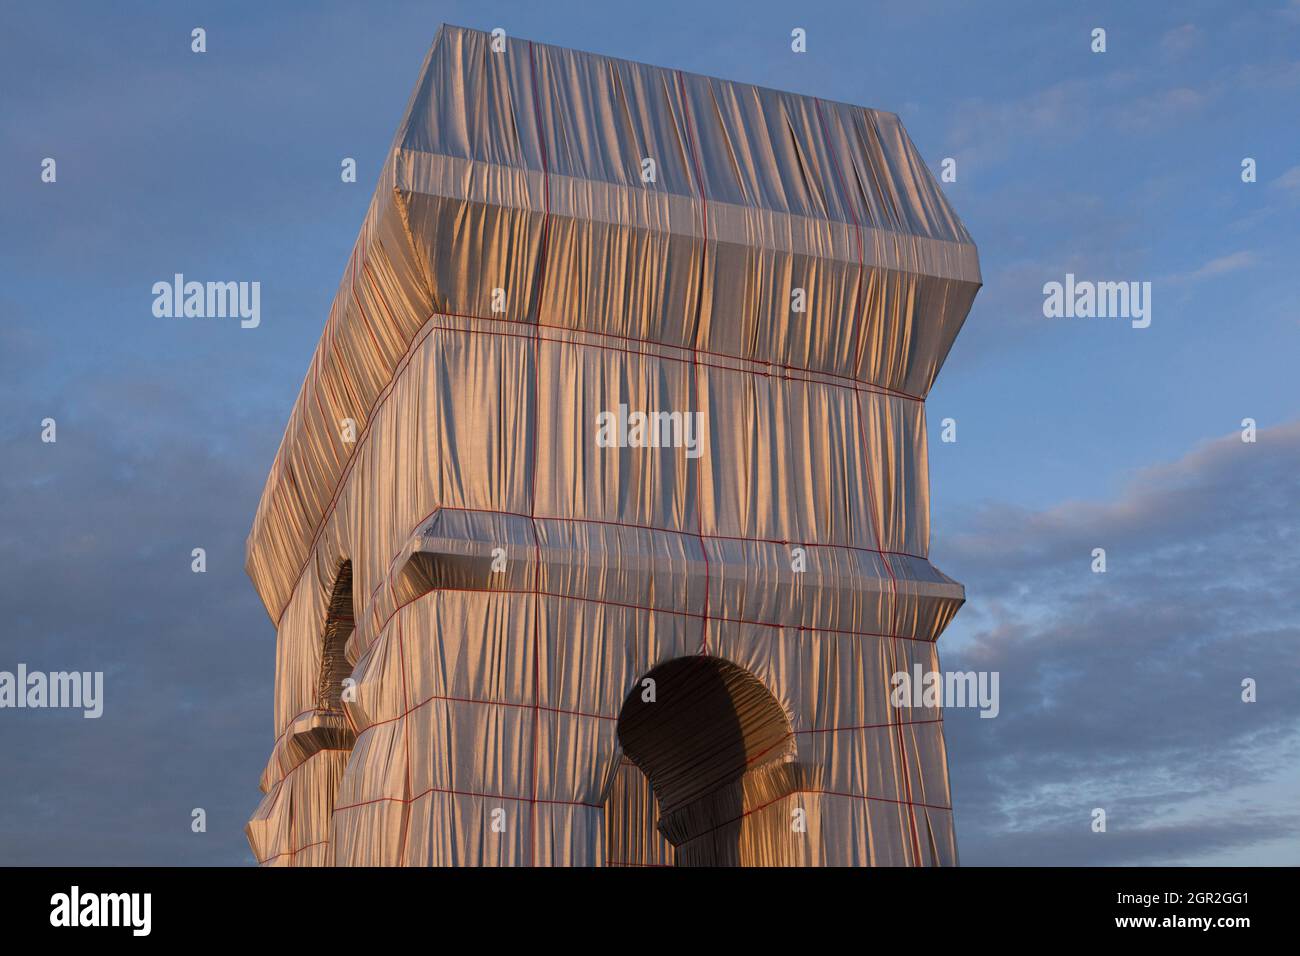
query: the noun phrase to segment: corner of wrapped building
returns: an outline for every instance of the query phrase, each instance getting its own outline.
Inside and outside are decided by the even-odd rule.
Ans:
[[[941,709],[890,706],[891,674],[938,669],[936,640],[965,598],[961,586],[930,565],[925,398],[981,284],[975,247],[894,115],[512,39],[497,53],[487,33],[441,27],[396,137],[267,482],[248,541],[247,569],[278,629],[274,744],[247,836],[259,862],[276,865],[925,865],[957,863]],[[696,449],[597,439],[603,421],[625,438],[628,409],[699,423]]]

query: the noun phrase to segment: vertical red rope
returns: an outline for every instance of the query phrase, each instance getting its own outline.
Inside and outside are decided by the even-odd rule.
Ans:
[[[703,178],[691,129],[692,119],[683,77],[678,69],[676,76],[683,108],[685,133],[690,152],[702,210],[703,235],[697,284],[695,329],[692,338],[692,364],[696,403],[703,422],[707,411],[702,395],[698,360],[700,331],[703,323],[703,290],[708,240],[708,207]],[[702,477],[703,457],[695,459],[696,489],[697,532],[705,569],[705,586],[700,654],[708,654],[709,605],[711,578],[710,560],[704,538],[702,516],[704,504]]]
[[[533,43],[528,41],[531,86],[537,135],[541,154],[544,190],[544,218],[539,250],[537,287],[535,300],[533,366],[534,364],[531,485],[529,514],[534,544],[533,602],[533,732],[531,764],[532,774],[529,820],[529,865],[536,865],[537,759],[540,722],[540,546],[536,525],[536,500],[540,414],[541,311],[543,299],[550,217],[549,166],[546,143],[542,122]]]
[[[871,479],[870,462],[864,463],[866,473],[870,516],[877,549],[884,564],[890,583],[890,597],[891,617],[889,631],[890,662],[894,672],[898,673],[897,645],[898,629],[897,625],[898,597],[897,580],[888,556],[884,551],[879,523],[883,521],[883,513],[877,518],[875,496]],[[840,192],[853,222],[858,252],[859,270],[858,286],[855,296],[855,324],[861,337],[866,338],[859,324],[861,320],[860,299],[862,292],[865,267],[860,224],[848,196],[838,160],[835,155],[824,119],[819,98],[813,101],[828,155],[831,159]],[[895,728],[902,769],[912,850],[913,864],[920,865],[921,857],[911,785],[909,764],[901,722],[892,722]],[[865,413],[862,405],[860,392],[855,389],[855,402],[857,407],[863,454],[867,455],[870,447],[865,426]]]
[[[401,616],[397,621],[397,632],[399,651],[399,660],[402,672],[403,702],[403,712],[402,727],[406,757],[407,798],[403,805],[404,817],[402,835],[397,865],[404,866],[409,833],[412,821],[414,796],[411,767],[410,746],[410,726],[411,718],[410,696],[407,684],[407,673],[404,654],[404,630]]]

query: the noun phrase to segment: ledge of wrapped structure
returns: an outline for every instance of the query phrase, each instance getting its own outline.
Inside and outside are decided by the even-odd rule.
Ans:
[[[884,555],[866,549],[806,545],[806,570],[796,572],[791,561],[791,543],[701,537],[687,533],[602,522],[542,518],[441,508],[410,538],[398,556],[394,599],[399,607],[437,590],[488,590],[524,592],[703,616],[707,586],[709,615],[715,619],[789,627],[884,633],[883,622],[895,622],[899,636],[934,641],[964,601],[964,588],[921,557]],[[897,614],[885,607],[892,599]]]

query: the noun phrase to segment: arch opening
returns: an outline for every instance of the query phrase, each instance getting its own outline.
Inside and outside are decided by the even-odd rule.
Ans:
[[[354,627],[352,584],[353,578],[351,560],[345,560],[340,565],[331,594],[322,641],[321,659],[317,690],[316,708],[318,715],[343,717],[342,697],[343,681],[350,675],[352,667],[347,659],[346,647]]]
[[[673,659],[654,668],[641,679],[623,705],[618,720],[618,736],[625,755],[645,777],[653,798],[622,802],[623,812],[657,813],[657,831],[673,845],[676,865],[743,865],[748,859],[741,840],[745,816],[756,807],[757,792],[781,788],[780,780],[757,788],[755,781],[773,779],[773,770],[790,762],[795,748],[790,723],[782,706],[756,677],[745,669],[718,657],[698,656]],[[620,832],[634,832],[637,828],[621,820]]]

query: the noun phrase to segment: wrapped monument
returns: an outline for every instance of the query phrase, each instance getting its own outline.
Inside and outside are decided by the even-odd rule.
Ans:
[[[976,248],[893,114],[445,26],[438,33],[398,131],[264,490],[248,541],[247,569],[278,629],[274,744],[248,835],[258,861],[278,865],[931,865],[957,862],[941,708],[891,705],[892,674],[939,670],[935,642],[964,599],[963,588],[930,565],[925,398],[981,284]]]

